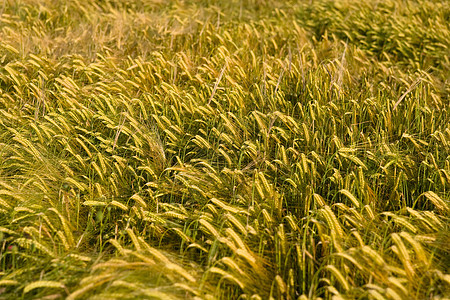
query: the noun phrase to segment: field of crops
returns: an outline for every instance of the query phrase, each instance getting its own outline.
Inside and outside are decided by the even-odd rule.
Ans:
[[[123,0],[70,0],[0,0],[0,299],[450,299],[450,2],[443,0],[313,0],[309,1],[259,0]]]

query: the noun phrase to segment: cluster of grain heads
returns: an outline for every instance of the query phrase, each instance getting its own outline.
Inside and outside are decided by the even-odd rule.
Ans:
[[[445,297],[450,285],[448,270],[448,226],[450,186],[448,84],[445,77],[449,64],[444,52],[448,45],[447,4],[441,1],[381,1],[374,3],[321,0],[309,4],[277,1],[184,2],[170,1],[167,5],[154,1],[112,1],[94,2],[79,0],[68,3],[49,1],[5,1],[0,13],[0,234],[0,296],[19,299],[187,299],[416,299]]]

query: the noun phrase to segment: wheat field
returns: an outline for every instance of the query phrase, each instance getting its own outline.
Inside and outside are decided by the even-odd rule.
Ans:
[[[262,299],[450,299],[450,2],[443,0],[313,0],[309,1],[277,0],[144,0],[63,1],[49,0],[0,0],[0,299]]]

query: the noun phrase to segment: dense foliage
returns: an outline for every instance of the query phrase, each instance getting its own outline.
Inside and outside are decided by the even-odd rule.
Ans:
[[[450,296],[450,235],[449,231],[450,169],[450,51],[450,2],[443,0],[318,0],[306,1],[256,0],[204,1],[108,0],[100,1],[0,0],[0,299],[318,299],[442,299]]]

